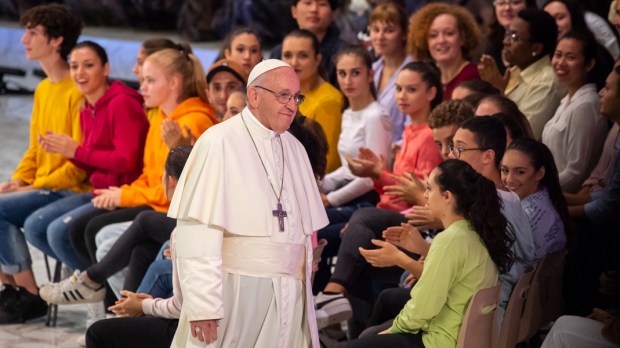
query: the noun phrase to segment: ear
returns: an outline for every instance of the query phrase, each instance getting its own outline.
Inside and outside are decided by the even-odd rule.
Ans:
[[[255,109],[259,106],[258,94],[255,87],[249,87],[247,91],[247,106],[251,108]]]
[[[209,94],[209,90],[208,86],[205,90],[205,93],[207,97],[207,100],[210,101],[208,102],[212,104],[212,101],[210,99]]]
[[[104,69],[104,76],[107,78],[109,76],[110,70],[110,66],[108,61],[106,64],[105,62]]]
[[[170,87],[173,91],[176,91],[178,95],[180,95],[182,86],[181,85],[181,78],[179,74],[174,74],[169,80],[168,82]]]
[[[495,165],[495,153],[493,150],[489,149],[482,152],[482,160],[484,164],[488,164],[491,163],[494,167]]]
[[[291,6],[291,14],[293,18],[293,19],[297,20],[297,7],[296,9],[297,4],[296,2],[294,6]]]
[[[375,74],[373,69],[372,68],[368,70],[368,82],[370,83],[374,83],[374,76]]]
[[[175,189],[177,185],[178,181],[178,179],[171,177],[173,176],[168,176],[168,180],[167,184],[169,192],[174,192]]]
[[[231,54],[231,50],[227,48],[225,48],[223,54],[224,52],[224,58],[229,59],[230,59]]]
[[[426,99],[430,102],[434,100],[437,94],[437,88],[434,86],[427,91],[426,95]]]
[[[446,191],[442,193],[443,200],[446,206],[453,206],[455,203],[455,198],[451,191]]]
[[[542,167],[535,173],[535,180],[538,181],[542,180],[542,179],[545,175],[545,173],[546,171],[544,166],[540,166]]]
[[[60,47],[64,40],[64,37],[62,36],[60,36],[56,38],[50,38],[50,40],[49,41],[52,46],[58,49]]]
[[[544,49],[544,45],[541,43],[536,43],[532,44],[533,51],[531,52],[535,53],[535,58],[537,59],[541,58],[542,53]]]
[[[588,73],[594,68],[596,64],[596,60],[594,59],[593,59],[587,64],[586,65],[586,72],[588,72]]]
[[[319,51],[316,56],[317,58],[317,68],[321,65],[323,56],[322,55]]]

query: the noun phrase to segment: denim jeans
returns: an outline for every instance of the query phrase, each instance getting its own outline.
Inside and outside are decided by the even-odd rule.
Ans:
[[[98,261],[101,261],[113,246],[121,235],[127,230],[132,223],[132,221],[128,221],[109,225],[108,225],[101,229],[96,235],[95,240],[97,247],[96,256]],[[117,272],[108,278],[107,279],[108,284],[113,291],[117,298],[121,299],[120,291],[123,290],[123,286],[128,269],[126,266],[125,268]]]
[[[163,255],[163,251],[169,247],[169,240],[162,247],[158,253],[157,256],[146,273],[139,287],[136,291],[136,293],[145,293],[149,294],[155,298],[169,298],[173,295],[172,272],[172,261],[168,259]]]
[[[24,224],[24,233],[27,241],[44,253],[60,261],[66,265],[72,270],[83,269],[87,266],[84,261],[77,253],[70,243],[68,230],[71,226],[79,217],[96,210],[91,201],[94,196],[92,193],[80,193],[56,201],[37,210],[28,217]]]
[[[23,227],[28,216],[38,209],[63,198],[74,195],[74,192],[67,190],[56,191],[45,189],[33,190],[0,194],[0,267],[3,273],[8,274],[14,274],[25,271],[30,268],[32,263],[25,237],[19,228]]]

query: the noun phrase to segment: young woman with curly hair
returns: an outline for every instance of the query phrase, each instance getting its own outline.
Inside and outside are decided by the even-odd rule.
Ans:
[[[409,53],[419,60],[433,60],[441,72],[441,79],[444,89],[444,100],[450,100],[454,88],[463,81],[475,79],[480,79],[476,65],[470,61],[472,53],[478,48],[481,40],[481,31],[472,15],[466,10],[460,6],[442,3],[432,3],[422,8],[411,17],[408,37]]]

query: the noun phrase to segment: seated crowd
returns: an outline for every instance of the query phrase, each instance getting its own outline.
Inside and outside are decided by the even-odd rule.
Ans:
[[[431,2],[408,14],[403,1],[375,1],[366,15],[368,42],[344,42],[337,27],[338,0],[293,0],[290,13],[300,27],[286,35],[270,54],[291,66],[299,80],[301,103],[289,132],[305,146],[330,224],[313,233],[315,275],[312,285],[320,334],[337,340],[341,322],[348,320],[346,347],[375,347],[382,342],[415,347],[455,347],[468,304],[478,290],[500,285],[497,320],[499,327],[516,282],[550,253],[567,251],[563,269],[554,270],[563,278],[564,314],[552,328],[542,346],[611,347],[620,343],[620,259],[620,69],[618,42],[612,30],[620,30],[620,4],[611,4],[614,27],[575,0],[551,0],[539,7],[531,0],[495,0],[489,24],[467,8],[447,2]],[[246,88],[252,69],[263,59],[261,39],[251,28],[241,27],[228,34],[217,60],[205,70],[189,45],[155,37],[142,42],[133,71],[140,83],[139,92],[109,78],[110,66],[106,50],[94,41],[78,41],[83,21],[64,6],[52,4],[33,7],[21,16],[26,59],[38,61],[47,76],[35,90],[28,148],[11,179],[0,185],[0,324],[20,323],[46,315],[50,304],[88,303],[89,311],[85,344],[89,347],[170,347],[184,301],[176,268],[175,219],[166,216],[175,188],[194,144],[206,130],[237,116],[246,106]],[[36,284],[28,243],[64,265],[73,275],[56,283]],[[258,86],[282,100],[280,93]],[[117,317],[103,320],[108,312]]]

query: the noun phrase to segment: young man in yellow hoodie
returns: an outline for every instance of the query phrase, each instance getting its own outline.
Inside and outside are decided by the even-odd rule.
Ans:
[[[45,315],[47,308],[46,303],[40,298],[31,267],[32,263],[24,236],[20,229],[28,216],[38,209],[50,203],[78,192],[82,192],[89,189],[86,173],[76,167],[63,156],[42,151],[38,138],[48,132],[68,134],[77,141],[81,142],[81,131],[79,121],[79,107],[82,97],[70,77],[67,55],[76,43],[82,28],[82,20],[63,5],[52,4],[39,6],[29,10],[21,17],[21,23],[26,29],[21,41],[25,47],[27,60],[38,60],[47,76],[36,88],[31,122],[29,147],[15,171],[11,180],[0,184],[0,281],[5,285],[0,294],[0,324],[20,322]]]

